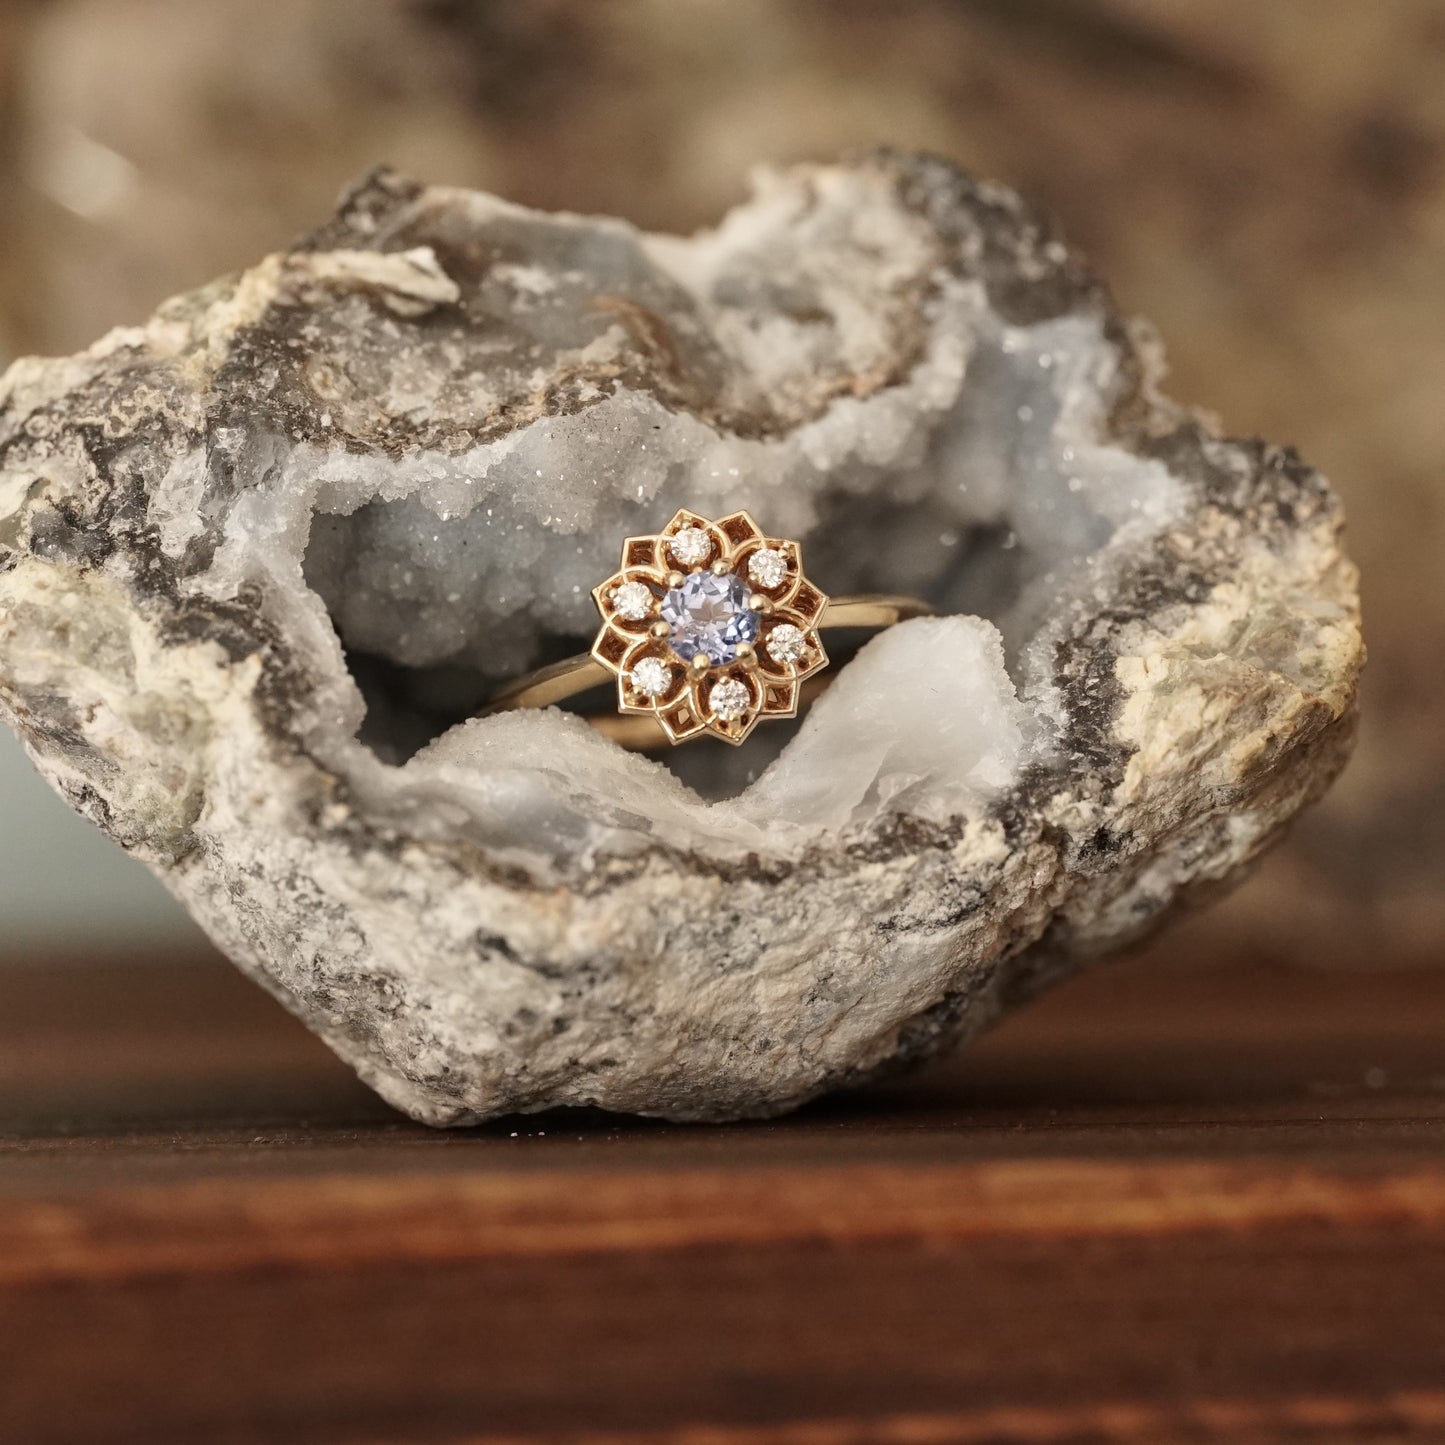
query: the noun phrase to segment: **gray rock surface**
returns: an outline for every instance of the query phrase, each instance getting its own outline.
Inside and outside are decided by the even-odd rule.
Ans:
[[[717,230],[687,240],[644,235],[619,222],[532,213],[489,197],[374,175],[313,236],[65,360],[16,363],[0,400],[0,711],[71,804],[152,866],[238,964],[282,999],[388,1099],[420,1120],[446,1125],[566,1103],[705,1120],[769,1113],[939,1051],[1078,965],[1141,935],[1171,908],[1234,880],[1340,767],[1348,747],[1361,653],[1354,568],[1340,550],[1340,511],[1322,479],[1287,451],[1228,439],[1157,393],[1158,348],[1122,323],[1083,262],[1013,195],[928,160],[882,155],[772,175]],[[705,740],[658,760],[622,752],[574,715],[554,710],[466,720],[499,678],[586,646],[595,625],[588,591],[612,571],[622,536],[655,530],[681,505],[712,516],[747,507],[770,533],[804,540],[810,574],[827,591],[923,592],[946,614],[899,625],[863,646],[800,726],[770,725],[737,751]]]

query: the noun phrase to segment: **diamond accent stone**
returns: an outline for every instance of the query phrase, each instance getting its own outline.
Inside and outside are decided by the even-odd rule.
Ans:
[[[748,687],[742,682],[734,678],[725,678],[714,684],[709,693],[709,705],[714,716],[723,721],[730,721],[743,715],[747,710],[751,697]]]
[[[786,556],[777,549],[764,547],[754,552],[748,560],[748,572],[751,579],[760,586],[770,589],[775,588],[781,584],[787,575],[788,565]]]
[[[661,600],[661,616],[670,625],[669,645],[678,656],[689,662],[702,653],[715,665],[724,665],[735,660],[742,645],[755,643],[761,628],[761,616],[748,607],[749,591],[742,579],[733,574],[717,575],[701,571],[687,576],[681,586],[668,591]]]
[[[616,614],[627,621],[642,621],[651,614],[655,599],[651,589],[641,582],[633,580],[623,583],[613,590],[611,597]]]
[[[765,645],[767,653],[773,661],[781,665],[793,664],[801,660],[806,650],[806,637],[804,631],[793,624],[781,623],[770,630]]]
[[[687,566],[700,565],[712,555],[713,542],[706,532],[695,526],[685,526],[668,540],[667,547],[671,555],[680,563]]]
[[[655,698],[667,693],[673,679],[672,668],[660,658],[649,656],[639,660],[630,672],[629,677],[634,688],[645,697]]]

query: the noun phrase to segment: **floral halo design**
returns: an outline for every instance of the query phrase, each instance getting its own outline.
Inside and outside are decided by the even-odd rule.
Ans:
[[[590,655],[616,678],[619,711],[653,716],[673,744],[707,732],[734,745],[742,743],[760,719],[796,716],[801,683],[829,663],[816,629],[829,600],[803,573],[801,548],[795,541],[766,537],[746,510],[713,521],[680,509],[661,532],[625,540],[619,569],[592,592],[603,621]]]

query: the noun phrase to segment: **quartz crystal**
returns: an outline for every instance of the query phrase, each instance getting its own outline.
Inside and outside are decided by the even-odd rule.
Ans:
[[[0,388],[0,711],[63,797],[164,878],[222,949],[402,1110],[438,1125],[574,1104],[691,1120],[764,1116],[940,1053],[1045,987],[1236,880],[1343,764],[1352,732],[1361,653],[1355,572],[1342,549],[1340,506],[1322,477],[1287,449],[1227,438],[1161,393],[1162,362],[1148,330],[1124,324],[1085,261],[1023,200],[937,161],[889,153],[772,173],[717,227],[682,239],[377,172],[308,237],[63,360],[18,360]],[[507,678],[588,648],[599,624],[591,590],[613,573],[624,539],[653,535],[680,510],[715,519],[746,508],[769,536],[796,538],[825,593],[918,593],[939,610],[861,639],[840,637],[828,688],[799,718],[735,747],[707,738],[655,756],[627,752],[572,710],[472,714]],[[689,655],[725,662],[761,634],[742,579],[698,571],[668,595],[669,643],[631,621],[631,686],[679,686],[679,708],[722,706],[736,673],[683,677]],[[702,530],[638,566],[708,567],[715,545]],[[763,640],[756,685],[787,689]]]

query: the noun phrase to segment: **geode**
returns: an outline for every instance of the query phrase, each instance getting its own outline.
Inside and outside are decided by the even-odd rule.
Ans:
[[[716,230],[684,240],[375,173],[312,235],[68,359],[16,362],[0,399],[0,710],[69,802],[157,872],[237,964],[281,999],[396,1107],[436,1125],[573,1103],[686,1120],[765,1115],[937,1053],[1079,965],[1139,937],[1169,911],[1234,881],[1346,757],[1361,655],[1355,572],[1340,548],[1340,509],[1321,477],[1285,449],[1230,439],[1160,395],[1157,345],[1122,321],[1082,260],[1017,196],[930,159],[883,154],[767,175]],[[621,538],[658,529],[681,506],[715,517],[746,507],[770,534],[803,539],[812,576],[829,592],[921,593],[939,609],[861,644],[800,724],[773,724],[736,750],[706,739],[657,758],[623,751],[575,711],[474,715],[502,679],[588,646],[596,621],[588,591],[613,569]]]

